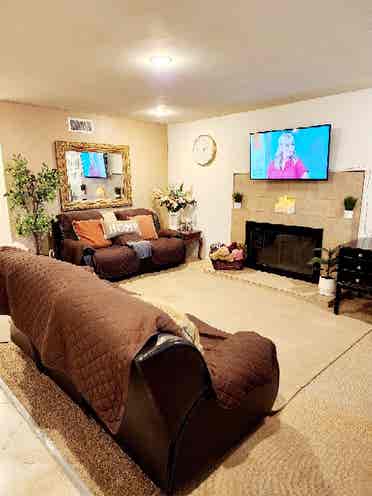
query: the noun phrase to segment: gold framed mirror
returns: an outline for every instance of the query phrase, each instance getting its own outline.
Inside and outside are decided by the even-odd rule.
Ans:
[[[97,144],[81,142],[56,141],[55,145],[57,168],[61,174],[60,198],[62,211],[79,210],[127,206],[132,206],[132,197],[129,146],[120,145]]]

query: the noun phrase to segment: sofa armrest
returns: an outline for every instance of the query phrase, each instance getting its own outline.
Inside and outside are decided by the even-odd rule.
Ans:
[[[159,238],[163,237],[167,238],[176,237],[180,237],[179,232],[175,230],[169,229],[161,229],[158,233]]]
[[[62,247],[62,260],[78,265],[84,265],[83,257],[87,256],[91,256],[95,254],[95,249],[85,243],[81,241],[67,238],[63,240]]]
[[[189,342],[170,334],[165,341],[157,345],[157,337],[151,338],[147,345],[138,353],[132,365],[125,415],[118,434],[118,439],[125,443],[126,448],[160,487],[169,489],[172,479],[171,472],[173,468],[175,457],[174,449],[182,433],[186,420],[197,403],[211,391],[210,378],[209,373],[203,358],[199,351]]]
[[[135,361],[143,379],[146,383],[153,399],[164,416],[170,434],[173,435],[178,429],[186,414],[195,402],[211,385],[211,381],[208,369],[202,355],[196,347],[188,341],[171,334],[160,334],[161,344],[156,343],[144,348],[136,357]]]

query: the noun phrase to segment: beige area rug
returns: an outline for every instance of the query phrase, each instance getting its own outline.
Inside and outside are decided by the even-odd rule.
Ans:
[[[209,475],[196,482],[187,490],[182,492],[182,496],[214,496],[218,495],[251,496],[372,496],[372,370],[370,363],[372,352],[372,335],[368,335],[331,366],[304,390],[279,414],[266,420],[263,425],[230,453]],[[94,495],[99,496],[161,496],[161,492],[98,425],[90,419],[48,378],[38,371],[31,360],[26,357],[13,344],[1,344],[0,349],[0,375],[43,432],[48,437]]]
[[[244,268],[243,270],[236,271],[220,270],[216,271],[209,260],[205,260],[199,263],[202,271],[220,278],[223,277],[244,282],[248,284],[265,287],[285,292],[292,295],[304,297],[304,298],[313,296],[318,294],[318,290],[317,286],[311,283],[282,276],[248,268]]]
[[[276,345],[281,373],[279,395],[274,407],[278,409],[283,407],[291,398],[334,360],[358,340],[370,331],[371,325],[342,315],[336,316],[331,312],[311,303],[304,299],[295,297],[284,292],[249,284],[244,281],[214,276],[203,271],[204,264],[197,262],[159,273],[140,276],[121,283],[121,287],[148,297],[155,296],[173,305],[183,312],[190,313],[218,328],[231,333],[252,330],[270,338]]]

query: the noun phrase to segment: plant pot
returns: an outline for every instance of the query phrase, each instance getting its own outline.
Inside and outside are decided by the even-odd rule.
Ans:
[[[178,212],[169,212],[168,215],[168,223],[169,229],[174,230],[178,230],[179,224],[179,218],[180,216]]]
[[[318,283],[319,290],[319,294],[325,296],[334,296],[336,291],[336,283],[335,279],[331,278],[326,278],[321,276],[319,280],[319,285]]]
[[[349,220],[353,218],[353,210],[344,210],[344,219],[349,219]]]
[[[240,202],[234,202],[234,209],[241,209],[242,205],[242,203]]]

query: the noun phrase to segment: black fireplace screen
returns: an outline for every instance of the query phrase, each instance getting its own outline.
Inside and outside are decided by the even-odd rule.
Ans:
[[[314,255],[314,249],[322,246],[323,229],[295,226],[291,226],[278,224],[262,223],[247,221],[246,226],[247,265],[254,268],[274,272],[315,282],[317,282],[319,277],[319,268],[314,268],[308,263]]]

